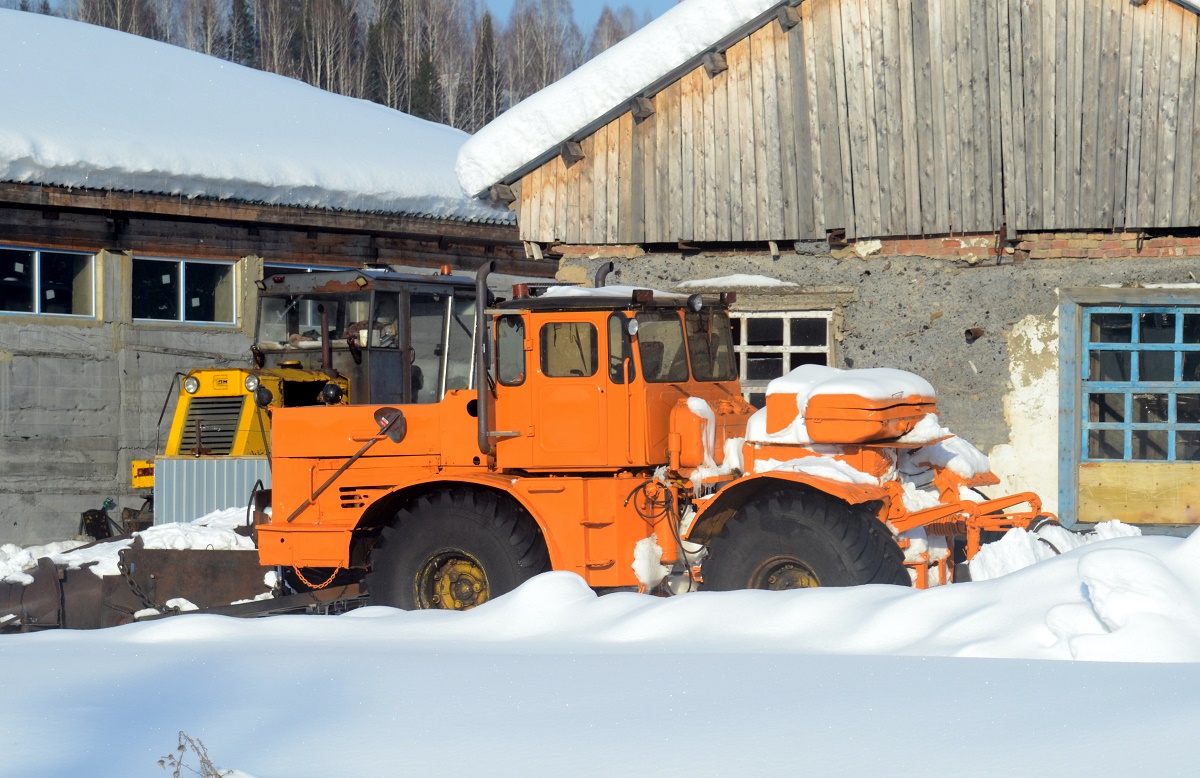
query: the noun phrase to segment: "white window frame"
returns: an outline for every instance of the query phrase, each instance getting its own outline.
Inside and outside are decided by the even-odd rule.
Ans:
[[[236,260],[225,260],[148,256],[134,256],[132,261],[153,261],[173,264],[179,267],[179,285],[177,304],[179,313],[177,318],[146,318],[134,317],[134,321],[140,323],[171,323],[199,327],[236,327],[239,319],[240,311],[240,284],[241,262]],[[231,294],[231,321],[197,321],[186,318],[187,264],[200,265],[218,265],[230,267],[232,271]],[[137,290],[131,290],[131,304],[132,296]]]
[[[0,316],[23,316],[60,317],[78,319],[96,319],[98,310],[97,291],[97,254],[83,251],[64,250],[0,244],[0,249],[12,251],[27,252],[34,254],[31,290],[33,305],[33,311],[18,311],[0,310]],[[44,311],[41,290],[42,268],[42,252],[46,253],[72,255],[88,258],[90,269],[90,282],[91,313],[61,313]]]
[[[782,354],[785,374],[799,365],[792,364],[791,354],[824,354],[826,365],[832,365],[834,357],[833,312],[828,310],[800,311],[790,310],[730,310],[729,315],[731,320],[740,320],[740,342],[733,343],[744,398],[749,402],[752,395],[764,395],[770,379],[748,380],[748,356],[752,354]],[[773,319],[782,321],[783,343],[778,346],[755,346],[748,344],[748,319]],[[797,319],[822,320],[825,324],[825,346],[791,345],[791,321]]]

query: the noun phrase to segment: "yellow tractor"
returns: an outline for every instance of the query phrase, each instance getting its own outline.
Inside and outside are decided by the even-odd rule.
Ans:
[[[132,461],[132,485],[146,501],[141,511],[124,511],[125,526],[189,520],[213,511],[246,503],[257,482],[270,486],[270,414],[254,399],[269,396],[268,408],[345,404],[436,403],[450,390],[473,387],[473,328],[475,292],[473,279],[452,276],[446,267],[434,276],[378,270],[316,272],[271,275],[260,281],[256,334],[247,366],[198,368],[176,376],[167,403],[176,388],[179,392],[165,447],[153,460]]]

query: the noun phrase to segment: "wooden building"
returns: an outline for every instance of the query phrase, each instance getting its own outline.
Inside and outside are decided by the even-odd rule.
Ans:
[[[1190,228],[1200,223],[1200,136],[1190,130],[1200,121],[1197,93],[1197,14],[1168,1],[1088,0],[808,0],[783,5],[703,55],[640,92],[593,126],[579,127],[563,144],[499,182],[518,190],[522,239],[543,244],[731,243],[822,239],[836,230],[847,238],[965,233]]]
[[[554,86],[553,96],[574,95],[582,110],[540,104],[502,116],[463,148],[476,159],[503,139],[523,137],[536,114],[558,137],[487,180],[470,181],[518,210],[521,236],[533,254],[560,257],[560,277],[585,282],[599,259],[616,258],[620,282],[699,291],[740,284],[734,334],[748,396],[758,398],[770,378],[807,361],[847,367],[893,366],[913,370],[934,380],[943,420],[989,454],[1007,489],[1035,489],[1069,523],[1111,519],[1190,531],[1200,520],[1200,244],[1199,21],[1193,5],[1165,0],[813,0],[745,4],[756,16],[711,35],[627,94],[598,106],[604,84],[637,78],[632,70],[675,34],[672,23],[700,6],[686,2]],[[693,18],[684,28],[699,36],[711,32]]]

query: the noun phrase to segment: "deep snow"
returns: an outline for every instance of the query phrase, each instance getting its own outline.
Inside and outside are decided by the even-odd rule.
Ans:
[[[0,663],[11,670],[0,676],[0,776],[154,775],[156,759],[174,748],[178,729],[203,740],[217,765],[257,776],[473,774],[486,775],[740,775],[763,773],[928,775],[932,770],[977,775],[1191,774],[1190,740],[1200,718],[1200,535],[1186,541],[1162,537],[1119,538],[1088,545],[995,580],[918,591],[884,586],[775,592],[703,592],[667,599],[624,593],[598,597],[571,573],[546,573],[512,593],[467,613],[365,609],[337,617],[301,616],[248,621],[195,614],[89,633],[62,631],[0,637]]]
[[[293,80],[165,44],[100,27],[37,14],[0,9],[0,76],[5,104],[0,114],[0,181],[144,192],[290,205],[504,222],[514,221],[512,213],[463,196],[454,171],[456,157],[468,134],[372,103],[332,94]]]

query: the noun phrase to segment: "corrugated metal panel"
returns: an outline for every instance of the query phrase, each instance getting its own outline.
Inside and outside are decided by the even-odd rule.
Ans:
[[[160,457],[155,460],[154,513],[156,524],[190,521],[217,510],[246,506],[256,481],[261,480],[266,488],[270,487],[271,479],[267,459],[260,457]]]

